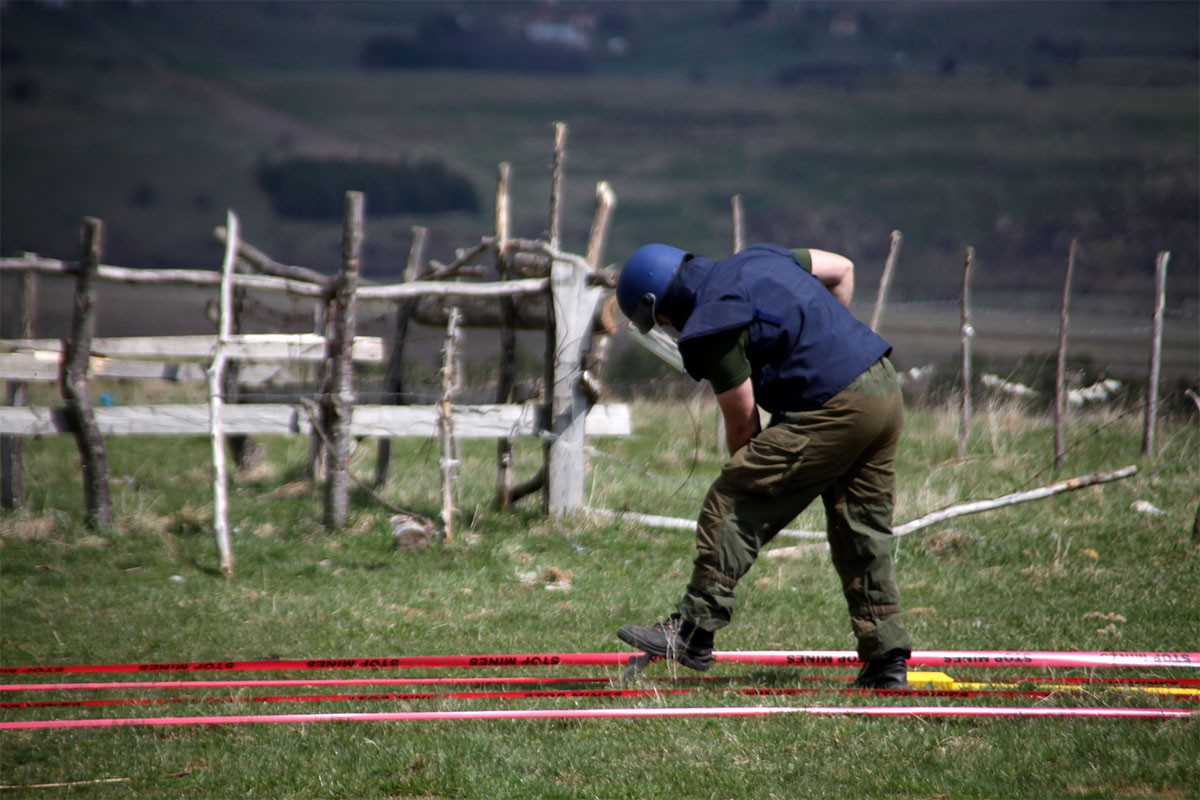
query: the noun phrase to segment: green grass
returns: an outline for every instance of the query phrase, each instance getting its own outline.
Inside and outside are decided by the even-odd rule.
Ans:
[[[692,536],[620,523],[542,519],[532,499],[503,515],[490,510],[494,446],[484,441],[464,448],[457,540],[415,555],[393,548],[386,507],[358,492],[347,531],[331,535],[320,529],[320,492],[304,485],[305,442],[267,438],[264,463],[238,478],[230,501],[237,574],[219,578],[211,522],[207,443],[201,440],[130,438],[109,441],[117,522],[110,531],[84,529],[77,457],[69,438],[27,441],[27,510],[0,519],[0,665],[528,652],[617,651],[616,626],[655,619],[676,601],[691,564]],[[1006,797],[1196,797],[1200,729],[1195,720],[1168,722],[786,718],[283,725],[0,733],[0,785],[122,779],[72,788],[5,790],[6,796],[179,797]],[[1142,470],[1132,479],[940,524],[899,541],[899,568],[910,625],[919,649],[1195,650],[1200,630],[1194,599],[1200,556],[1189,537],[1200,481],[1200,437],[1193,423],[1165,423],[1158,458],[1142,461],[1137,416],[1112,414],[1073,418],[1068,468],[1054,474],[1049,422],[1013,407],[984,405],[977,412],[968,459],[955,459],[956,419],[947,411],[911,411],[900,457],[897,520],[904,521],[958,500],[991,497],[1074,474],[1138,463]],[[636,403],[634,436],[594,442],[590,504],[691,518],[718,464],[711,404],[686,400],[670,404]],[[738,617],[717,641],[721,649],[846,649],[853,646],[833,571],[820,551],[794,559],[763,558],[742,584]],[[715,689],[701,695],[607,700],[415,701],[3,711],[3,719],[96,716],[593,705],[741,705],[747,698]],[[429,442],[397,439],[396,469],[380,496],[390,504],[436,516],[437,455]],[[792,670],[717,666],[712,674],[750,685],[794,686]],[[1046,704],[1149,705],[1167,701],[1101,692]],[[824,695],[760,701],[792,705],[906,702]],[[538,464],[536,445],[523,443],[517,458],[523,476]],[[374,447],[364,444],[354,459],[357,474],[371,475]],[[810,509],[793,526],[820,530],[820,514]],[[1151,517],[1129,510],[1141,498],[1166,512]],[[576,668],[571,673],[619,677],[615,668]],[[565,575],[568,591],[545,589]]]

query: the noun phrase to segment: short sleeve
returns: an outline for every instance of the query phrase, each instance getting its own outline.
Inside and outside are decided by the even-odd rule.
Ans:
[[[715,394],[720,394],[740,385],[751,376],[751,366],[746,352],[748,339],[748,333],[744,327],[703,337],[690,350],[692,372],[693,376],[709,380]]]
[[[799,261],[804,269],[811,274],[812,272],[812,258],[809,249],[793,248],[791,251]]]

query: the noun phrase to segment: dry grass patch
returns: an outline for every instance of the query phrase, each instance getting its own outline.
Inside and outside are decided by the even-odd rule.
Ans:
[[[19,512],[4,519],[4,525],[0,530],[0,541],[8,540],[15,541],[44,541],[54,539],[57,528],[55,519],[50,516],[33,517],[23,512]]]

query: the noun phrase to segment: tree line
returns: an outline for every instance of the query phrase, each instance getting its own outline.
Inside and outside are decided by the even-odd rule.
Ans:
[[[260,186],[268,195],[275,211],[283,216],[306,219],[339,219],[343,216],[344,198],[347,186],[363,192],[371,198],[371,214],[383,215],[410,213],[437,213],[453,211],[478,212],[479,201],[474,188],[467,178],[436,160],[382,162],[365,159],[336,159],[296,156],[262,162],[258,165],[256,178]]]

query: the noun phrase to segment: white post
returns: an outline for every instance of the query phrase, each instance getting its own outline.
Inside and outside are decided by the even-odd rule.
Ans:
[[[588,265],[572,260],[555,259],[551,269],[551,305],[553,310],[554,342],[550,430],[552,437],[548,450],[546,511],[554,517],[578,512],[583,506],[586,471],[585,446],[585,421],[589,403],[582,381],[583,365],[590,346],[592,321],[604,287],[588,286]]]
[[[226,358],[225,348],[232,334],[233,285],[239,238],[238,219],[232,211],[228,211],[226,245],[221,274],[218,333],[213,359],[207,372],[209,399],[209,414],[214,482],[214,524],[222,574],[229,578],[233,573],[233,558],[229,536],[227,482],[224,433],[222,419],[222,389]]]

